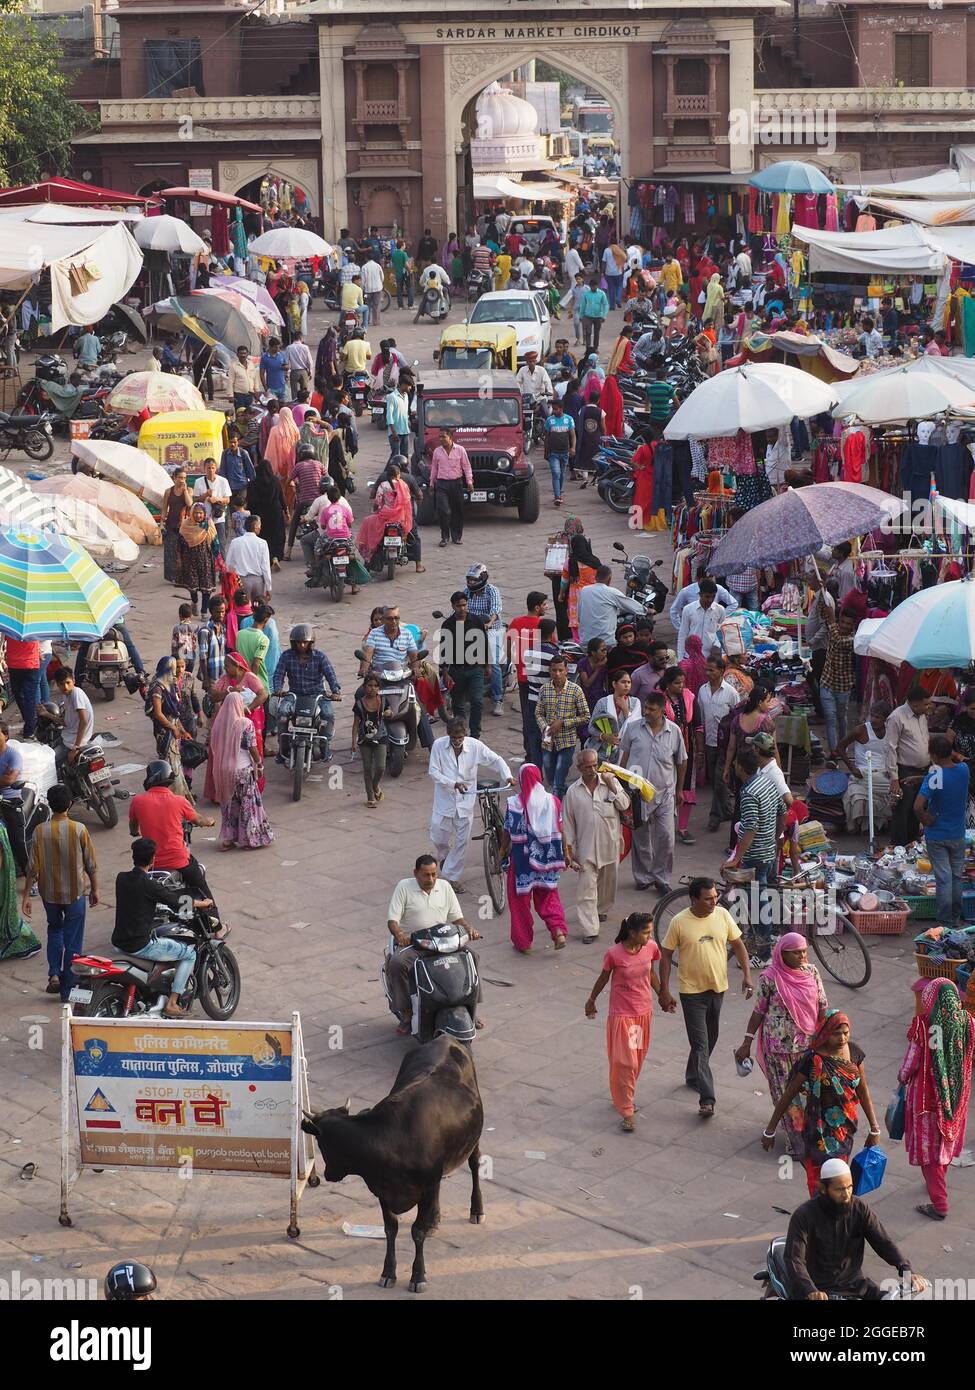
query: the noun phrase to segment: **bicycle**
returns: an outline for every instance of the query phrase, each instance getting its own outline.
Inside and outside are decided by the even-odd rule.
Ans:
[[[504,819],[500,807],[500,797],[503,789],[499,783],[478,783],[476,791],[483,829],[481,834],[471,837],[482,842],[482,852],[485,876],[488,890],[494,910],[499,914],[504,911],[507,900],[507,876],[502,864],[501,844],[504,833]]]
[[[825,893],[813,889],[811,913],[809,892],[803,892],[798,903],[789,902],[788,895],[793,889],[811,888],[810,870],[788,882],[769,886],[759,892],[772,912],[773,936],[796,929],[804,934],[824,970],[839,983],[851,989],[864,988],[872,975],[872,960],[861,935],[845,914],[827,903]],[[686,890],[692,879],[683,876],[681,886],[662,898],[653,912],[654,935],[658,945],[663,946],[673,916],[690,905]],[[737,923],[747,916],[749,895],[754,882],[741,873],[742,882],[725,880],[719,891],[718,905],[726,908]],[[743,929],[743,940],[749,957],[768,942],[749,922]],[[822,907],[826,907],[825,920],[820,920]]]

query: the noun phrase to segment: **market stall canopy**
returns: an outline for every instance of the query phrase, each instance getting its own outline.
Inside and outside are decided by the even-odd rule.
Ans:
[[[975,222],[975,199],[961,199],[950,201],[940,201],[921,199],[897,200],[871,196],[866,200],[873,206],[893,216],[928,226],[939,226]]]
[[[835,193],[835,186],[818,167],[808,162],[795,160],[782,160],[766,167],[748,180],[749,185],[768,193],[779,192],[794,194],[806,194]]]
[[[0,209],[24,204],[49,203],[74,206],[91,207],[108,205],[119,207],[142,207],[159,204],[159,196],[145,197],[59,177],[55,177],[35,183],[0,190]]]
[[[185,254],[196,254],[205,249],[205,242],[184,220],[168,215],[160,215],[145,219],[134,231],[135,241],[145,250],[154,250],[168,252],[181,252]]]
[[[969,173],[962,173],[951,167],[930,174],[897,182],[865,182],[861,184],[840,185],[843,189],[854,194],[860,193],[891,198],[917,198],[946,199],[975,197],[975,183]]]
[[[145,221],[144,213],[134,210],[119,210],[108,207],[100,208],[89,208],[78,206],[42,203],[14,206],[0,206],[0,217],[30,223],[67,226],[108,225],[118,222],[134,225]]]
[[[266,322],[283,327],[284,320],[273,299],[264,287],[242,277],[231,275],[218,276],[211,274],[211,287],[216,288],[230,287],[254,304]]]
[[[733,436],[741,429],[751,432],[789,424],[794,416],[806,418],[831,410],[836,398],[832,387],[808,373],[786,365],[771,363],[750,365],[724,370],[697,386],[678,409],[665,428],[664,437],[671,440],[698,439]]]
[[[225,193],[213,189],[190,187],[171,187],[163,190],[157,195],[162,198],[173,199],[179,198],[214,206],[232,206],[260,214],[264,211],[260,206],[234,195]]]
[[[95,640],[126,612],[130,605],[117,584],[97,565],[85,549],[75,541],[48,531],[33,531],[29,529],[10,529],[0,532],[0,633],[18,640]]]
[[[205,407],[202,396],[194,384],[186,378],[173,373],[155,372],[135,372],[124,377],[113,389],[108,398],[109,408],[127,415],[137,415],[147,408],[153,413],[185,410],[203,411]]]
[[[473,182],[473,198],[478,201],[505,199],[510,199],[527,202],[544,201],[570,201],[573,194],[554,183],[532,184],[517,181],[502,174],[474,175]]]
[[[48,499],[56,517],[55,524],[59,532],[79,542],[97,562],[112,561],[128,565],[137,560],[140,552],[138,544],[96,506],[88,501],[70,496],[58,496]]]
[[[945,255],[934,242],[931,235],[912,222],[871,232],[850,233],[828,232],[796,225],[792,229],[792,237],[809,245],[809,270],[812,275],[824,272],[855,273],[871,272],[910,275],[925,274],[938,275],[944,270]]]
[[[73,456],[94,469],[101,476],[131,491],[145,502],[159,509],[162,505],[164,495],[171,485],[171,478],[155,459],[141,449],[117,441],[88,439],[72,441],[71,448]]]
[[[746,361],[765,362],[774,351],[796,357],[796,366],[827,382],[852,376],[860,369],[858,360],[833,348],[815,335],[781,331],[770,335],[760,332],[753,333],[743,338],[742,353]]]
[[[145,504],[132,492],[104,479],[96,479],[80,473],[57,475],[31,484],[33,491],[47,499],[66,496],[84,501],[95,507],[118,525],[127,536],[138,544],[158,544],[160,539],[158,526]]]
[[[334,248],[320,236],[304,228],[290,227],[278,227],[267,231],[248,244],[248,254],[269,258],[286,259],[327,258],[333,255]]]
[[[796,489],[790,488],[748,511],[730,529],[715,547],[708,565],[708,572],[715,575],[735,574],[749,568],[775,565],[814,554],[824,546],[831,546],[869,532],[907,510],[906,502],[879,490],[859,484],[832,482]]]
[[[925,419],[938,414],[975,409],[975,389],[946,373],[917,371],[905,366],[871,374],[858,379],[842,390],[840,400],[832,412],[836,418],[854,417],[864,424],[877,425],[901,422],[911,419]]]
[[[268,332],[268,323],[255,303],[232,287],[216,283],[207,288],[195,289],[190,296],[194,300],[199,296],[211,296],[222,300],[235,309],[256,333],[265,337]]]
[[[35,282],[45,268],[51,272],[51,318],[53,331],[73,325],[82,326],[98,322],[135,282],[143,267],[143,255],[124,224],[103,227],[54,227],[18,222],[0,217],[0,288],[23,289]]]
[[[898,665],[907,662],[917,670],[965,667],[975,659],[975,579],[969,576],[961,580],[944,582],[912,594],[895,608],[893,612],[861,635],[863,623],[855,636],[854,651]]]

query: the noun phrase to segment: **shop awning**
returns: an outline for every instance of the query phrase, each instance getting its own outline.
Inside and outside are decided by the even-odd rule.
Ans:
[[[52,297],[52,326],[55,331],[71,325],[81,326],[98,321],[127,292],[142,270],[143,255],[126,227],[120,223],[107,227],[53,227],[0,217],[0,288],[22,289],[35,282],[43,270],[50,270]]]
[[[836,233],[794,225],[792,229],[792,238],[809,244],[809,274],[827,272],[850,273],[882,273],[911,275],[938,274],[944,269],[944,252],[936,245],[932,234],[913,223],[905,223],[899,226],[871,232]]]
[[[920,198],[899,200],[880,197],[870,194],[866,200],[871,206],[891,215],[927,226],[939,226],[975,222],[975,199],[958,199],[947,201]]]
[[[975,197],[975,185],[969,172],[961,173],[957,169],[947,168],[934,173],[916,178],[897,181],[872,183],[867,181],[868,176],[864,175],[860,183],[839,185],[845,190],[892,198],[909,198],[950,199]]]
[[[473,196],[475,201],[505,199],[510,199],[528,202],[539,201],[569,201],[573,195],[555,183],[533,184],[516,181],[503,174],[490,174],[488,175],[475,175],[473,181]]]
[[[149,198],[105,188],[82,182],[57,177],[28,185],[0,190],[0,208],[25,204],[46,203],[87,207],[108,205],[121,206],[136,206],[157,205],[161,200],[157,197]]]
[[[0,205],[0,218],[29,223],[59,226],[111,225],[117,222],[133,224],[144,220],[144,213],[134,210],[119,210],[108,207],[100,208],[90,208],[73,205],[62,205],[51,203],[35,203],[8,207]]]

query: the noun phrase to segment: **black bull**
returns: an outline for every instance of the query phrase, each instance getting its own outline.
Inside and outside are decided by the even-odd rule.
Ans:
[[[415,1250],[409,1290],[417,1293],[425,1291],[424,1239],[440,1225],[440,1181],[466,1161],[472,1174],[470,1222],[479,1225],[484,1219],[479,1177],[479,1142],[483,1126],[483,1110],[472,1056],[468,1049],[444,1035],[410,1052],[403,1060],[390,1094],[372,1108],[352,1116],[348,1105],[305,1117],[301,1129],[317,1138],[325,1166],[326,1182],[339,1182],[349,1175],[359,1175],[380,1203],[387,1243],[380,1287],[396,1284],[396,1239],[399,1227],[398,1216],[416,1207],[418,1213],[411,1229]]]

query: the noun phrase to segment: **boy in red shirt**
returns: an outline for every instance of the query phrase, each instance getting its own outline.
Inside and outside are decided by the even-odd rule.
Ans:
[[[548,600],[544,592],[530,591],[526,598],[527,614],[513,619],[508,627],[507,637],[509,657],[514,659],[516,667],[520,705],[522,715],[524,747],[527,756],[531,761],[531,753],[536,741],[535,735],[536,727],[534,712],[529,703],[529,688],[524,665],[525,654],[531,647],[534,639],[532,635],[537,629],[548,608]]]

